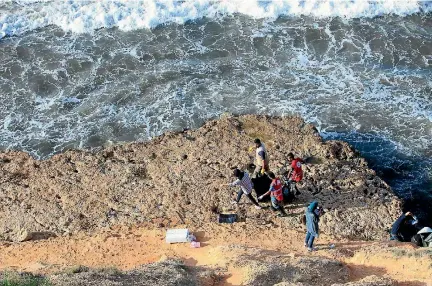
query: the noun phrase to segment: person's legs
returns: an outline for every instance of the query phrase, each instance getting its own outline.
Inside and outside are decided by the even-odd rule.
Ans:
[[[315,237],[312,235],[311,234],[307,243],[308,248],[312,250],[313,250],[313,245]]]
[[[290,191],[292,194],[292,195],[296,196],[301,194],[298,189],[296,185],[296,182],[291,179],[289,179],[289,183]]]
[[[278,210],[280,214],[278,215],[282,216],[285,216],[286,214],[284,208],[283,210],[282,202],[279,202],[275,197],[271,197],[271,201],[272,209],[274,210]]]
[[[293,184],[292,186],[293,190],[293,194],[295,194],[297,196],[301,194],[297,187],[297,182],[293,181],[292,184]]]
[[[271,197],[271,205],[273,209],[278,210],[279,210],[280,207],[276,198],[275,197]]]
[[[283,206],[281,204],[279,208],[280,209],[278,209],[280,213],[280,216],[286,216],[287,215],[285,211]]]
[[[305,240],[304,245],[307,246],[308,246],[308,242],[311,236],[311,235],[308,231],[305,238]]]
[[[270,171],[268,162],[267,162],[264,168],[265,173],[268,173]]]
[[[238,202],[240,201],[243,194],[243,190],[240,189],[237,194],[237,199],[235,201],[236,203],[240,203]]]
[[[259,204],[258,203],[252,195],[253,194],[248,194],[246,195],[249,199],[254,205],[259,207]]]
[[[390,239],[391,240],[393,240],[401,242],[404,241],[396,234],[391,234]]]
[[[262,167],[263,166],[256,165],[256,166],[252,175],[252,178],[256,178],[260,175]]]

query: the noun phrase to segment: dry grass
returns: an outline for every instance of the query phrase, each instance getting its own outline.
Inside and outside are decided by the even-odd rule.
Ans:
[[[48,280],[43,277],[38,276],[34,276],[30,274],[22,274],[14,272],[9,272],[11,273],[2,273],[0,282],[0,286],[50,286],[51,284]]]

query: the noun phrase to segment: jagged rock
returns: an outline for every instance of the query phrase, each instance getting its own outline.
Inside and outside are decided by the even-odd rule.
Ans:
[[[23,229],[18,233],[17,234],[16,238],[16,242],[21,242],[33,240],[40,240],[49,238],[54,237],[58,236],[57,235],[51,232],[30,232],[24,229]]]
[[[328,211],[322,218],[320,227],[323,232],[336,236],[360,239],[375,239],[387,237],[386,231],[399,214],[400,202],[392,193],[388,185],[379,178],[347,143],[336,141],[324,142],[314,127],[297,117],[276,117],[247,115],[238,117],[231,116],[207,122],[201,128],[176,133],[170,132],[143,143],[132,143],[110,147],[94,152],[74,150],[56,155],[47,160],[39,161],[22,152],[10,151],[0,153],[0,176],[2,180],[0,187],[0,236],[6,240],[19,241],[23,235],[14,229],[26,229],[29,233],[48,232],[59,234],[89,231],[116,224],[154,223],[156,228],[163,219],[165,227],[172,227],[178,224],[191,224],[197,227],[217,220],[214,211],[230,205],[235,189],[221,189],[220,185],[232,180],[230,167],[242,167],[253,161],[253,153],[247,152],[255,137],[259,137],[266,144],[270,158],[270,168],[276,172],[282,172],[281,162],[286,162],[286,155],[290,152],[309,160],[305,170],[304,182],[299,185],[302,194],[296,206],[290,207],[290,216],[282,221],[286,227],[302,230],[300,221],[305,205],[312,200],[318,200]],[[270,211],[252,209],[249,203],[243,203],[237,209],[238,215],[251,223],[262,223],[248,217],[255,217],[260,212],[263,221],[272,221],[276,219]]]

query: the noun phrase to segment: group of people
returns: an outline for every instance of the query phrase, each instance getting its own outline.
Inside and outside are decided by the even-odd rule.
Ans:
[[[295,197],[300,194],[296,184],[303,179],[303,174],[302,165],[304,162],[302,159],[295,157],[293,153],[287,154],[287,159],[290,164],[290,171],[284,175],[284,181],[269,169],[269,157],[266,148],[260,139],[255,139],[255,161],[253,166],[253,172],[251,176],[245,171],[235,168],[232,174],[237,180],[225,185],[233,187],[237,186],[241,187],[232,203],[237,205],[244,194],[252,203],[256,209],[262,209],[260,203],[265,197],[270,196],[271,206],[271,210],[279,212],[278,216],[283,217],[287,215],[284,208],[284,199],[286,191]],[[417,219],[411,212],[407,212],[399,217],[397,221],[393,224],[391,231],[391,240],[404,241],[410,241],[420,246],[432,246],[432,228],[426,227],[419,227]],[[303,219],[307,230],[304,244],[308,251],[313,251],[317,249],[313,247],[314,240],[319,236],[319,220],[323,213],[323,209],[319,207],[318,202],[314,201],[307,206]],[[269,184],[267,189],[259,196],[257,186],[253,185],[258,179],[268,177]],[[254,188],[258,198],[256,200],[252,194]],[[254,147],[250,147],[249,151],[253,151]]]
[[[238,186],[241,188],[232,204],[238,204],[244,194],[252,203],[256,209],[262,209],[260,202],[266,197],[270,196],[271,206],[271,210],[279,212],[278,216],[283,217],[287,215],[284,208],[284,185],[280,177],[276,176],[274,172],[270,171],[269,164],[269,157],[266,148],[259,138],[254,140],[255,148],[255,155],[254,170],[251,177],[247,171],[243,171],[237,168],[234,169],[232,174],[237,180],[225,185],[230,187]],[[314,201],[308,207],[305,214],[305,220],[307,231],[305,242],[305,246],[310,251],[316,250],[313,246],[314,241],[319,232],[318,222],[322,211],[318,206],[318,202]],[[286,158],[290,164],[290,170],[286,175],[288,187],[287,192],[293,192],[294,196],[300,194],[296,184],[303,179],[303,174],[302,165],[304,162],[302,159],[295,157],[293,153],[289,153]],[[257,196],[256,200],[252,194],[254,187],[253,180],[267,175],[270,181],[269,188],[262,194],[258,196],[257,190],[255,189]],[[253,152],[253,147],[249,150]]]
[[[432,228],[428,227],[421,226],[418,219],[414,214],[410,212],[406,212],[397,219],[392,226],[390,233],[390,240],[393,240],[403,242],[411,242],[417,245],[417,246],[432,247]]]

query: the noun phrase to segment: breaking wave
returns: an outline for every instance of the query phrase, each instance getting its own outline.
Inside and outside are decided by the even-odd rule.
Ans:
[[[161,24],[170,23],[182,24],[188,21],[203,18],[215,18],[237,14],[242,14],[255,18],[261,18],[276,19],[280,16],[308,16],[321,18],[332,17],[352,18],[381,16],[387,14],[392,14],[403,16],[419,13],[427,13],[432,11],[432,1],[400,0],[286,0],[271,1],[251,0],[186,0],[182,1],[174,0],[107,0],[89,1],[67,0],[60,1],[38,0],[21,0],[17,1],[7,0],[0,0],[0,37],[19,35],[32,30],[52,25],[56,25],[66,31],[77,33],[90,33],[97,29],[117,27],[121,30],[127,31],[145,28],[153,28]]]

